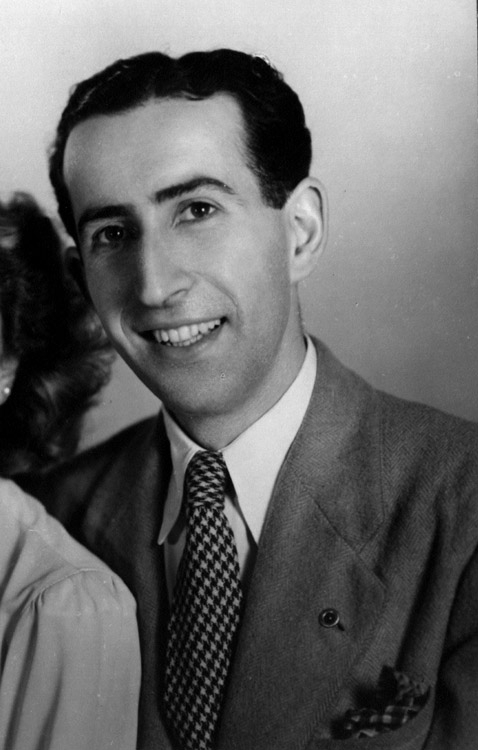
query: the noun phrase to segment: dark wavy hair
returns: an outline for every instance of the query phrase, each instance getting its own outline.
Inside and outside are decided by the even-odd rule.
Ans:
[[[303,108],[297,95],[285,82],[282,75],[264,58],[228,49],[220,49],[207,52],[192,52],[176,59],[159,52],[152,52],[117,61],[102,71],[75,86],[60,120],[50,156],[50,177],[57,199],[61,218],[72,237],[77,236],[67,187],[63,175],[64,152],[69,134],[75,126],[93,116],[115,114],[130,110],[154,98],[181,98],[201,100],[222,92],[231,95],[240,106],[244,118],[246,155],[247,163],[258,179],[264,201],[269,206],[281,208],[296,185],[308,175],[312,156],[310,133],[306,126]]]
[[[0,406],[0,476],[12,476],[21,472],[43,469],[73,454],[77,447],[83,417],[94,396],[109,378],[112,359],[111,350],[99,322],[76,286],[65,271],[60,238],[49,218],[44,215],[31,197],[17,192],[9,203],[0,205],[0,312],[2,320],[4,357],[15,358],[19,362],[10,397]]]

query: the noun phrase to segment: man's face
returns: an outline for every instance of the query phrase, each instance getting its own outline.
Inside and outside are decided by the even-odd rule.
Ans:
[[[285,211],[265,206],[257,179],[245,163],[242,115],[233,98],[220,94],[199,102],[180,99],[154,100],[123,114],[93,117],[75,127],[68,140],[65,156],[65,178],[73,206],[87,286],[100,318],[116,349],[141,379],[159,397],[184,426],[189,420],[223,417],[247,426],[278,399],[298,371],[303,352],[295,292],[290,278],[291,234]]]

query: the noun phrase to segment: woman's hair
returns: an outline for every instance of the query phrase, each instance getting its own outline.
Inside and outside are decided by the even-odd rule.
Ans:
[[[60,239],[50,219],[42,213],[33,199],[26,194],[16,193],[8,204],[0,204],[0,308],[3,338],[3,356],[19,361],[10,397],[0,406],[0,476],[10,476],[22,472],[42,469],[73,454],[77,447],[83,417],[94,396],[109,378],[112,359],[111,351],[99,321],[65,270]]]

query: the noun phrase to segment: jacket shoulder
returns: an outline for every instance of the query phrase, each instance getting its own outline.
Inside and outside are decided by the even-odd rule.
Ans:
[[[322,456],[325,445],[328,471],[334,471],[351,489],[363,508],[375,508],[374,519],[386,518],[395,529],[400,518],[414,516],[418,528],[441,529],[459,546],[476,545],[478,534],[478,425],[421,403],[406,400],[373,387],[360,376],[342,364],[319,342],[318,349],[318,377],[305,435],[307,456],[319,465],[324,464]],[[345,504],[339,519],[342,526],[346,522],[349,505]],[[301,458],[301,476],[312,471]],[[340,510],[336,500],[329,510],[336,518]],[[366,527],[375,528],[368,517]]]
[[[446,413],[424,404],[405,400],[379,391],[375,391],[380,413],[381,441],[386,459],[392,460],[391,450],[394,463],[409,459],[428,465],[439,474],[450,470],[455,466],[465,463],[478,467],[478,425],[463,418]]]
[[[140,466],[148,452],[155,449],[161,441],[161,432],[162,420],[156,416],[148,418],[129,426],[105,440],[45,473],[19,476],[14,479],[24,490],[38,499],[44,504],[49,512],[66,524],[71,521],[71,516],[94,495],[101,491],[101,487],[114,479],[114,483],[130,482],[135,473],[135,468]]]
[[[409,515],[415,518],[415,528],[426,529],[436,538],[445,539],[458,556],[465,558],[472,554],[478,543],[478,425],[474,423],[420,403],[408,402],[390,395],[377,392],[380,417],[380,445],[382,488],[383,502],[395,529],[399,527],[400,519]]]

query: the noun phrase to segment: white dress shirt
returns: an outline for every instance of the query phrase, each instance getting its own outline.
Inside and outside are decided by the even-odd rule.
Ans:
[[[222,451],[231,481],[226,488],[225,511],[236,541],[242,583],[246,586],[251,573],[267,510],[279,471],[302,422],[310,400],[316,376],[317,360],[314,344],[307,337],[307,351],[301,369],[292,384],[275,405],[226,447]],[[164,545],[168,591],[171,599],[177,571],[185,543],[185,516],[182,510],[184,477],[188,464],[196,452],[204,449],[186,435],[167,411],[163,408],[165,427],[170,442],[173,470],[166,499],[164,515],[158,541],[159,545]]]

